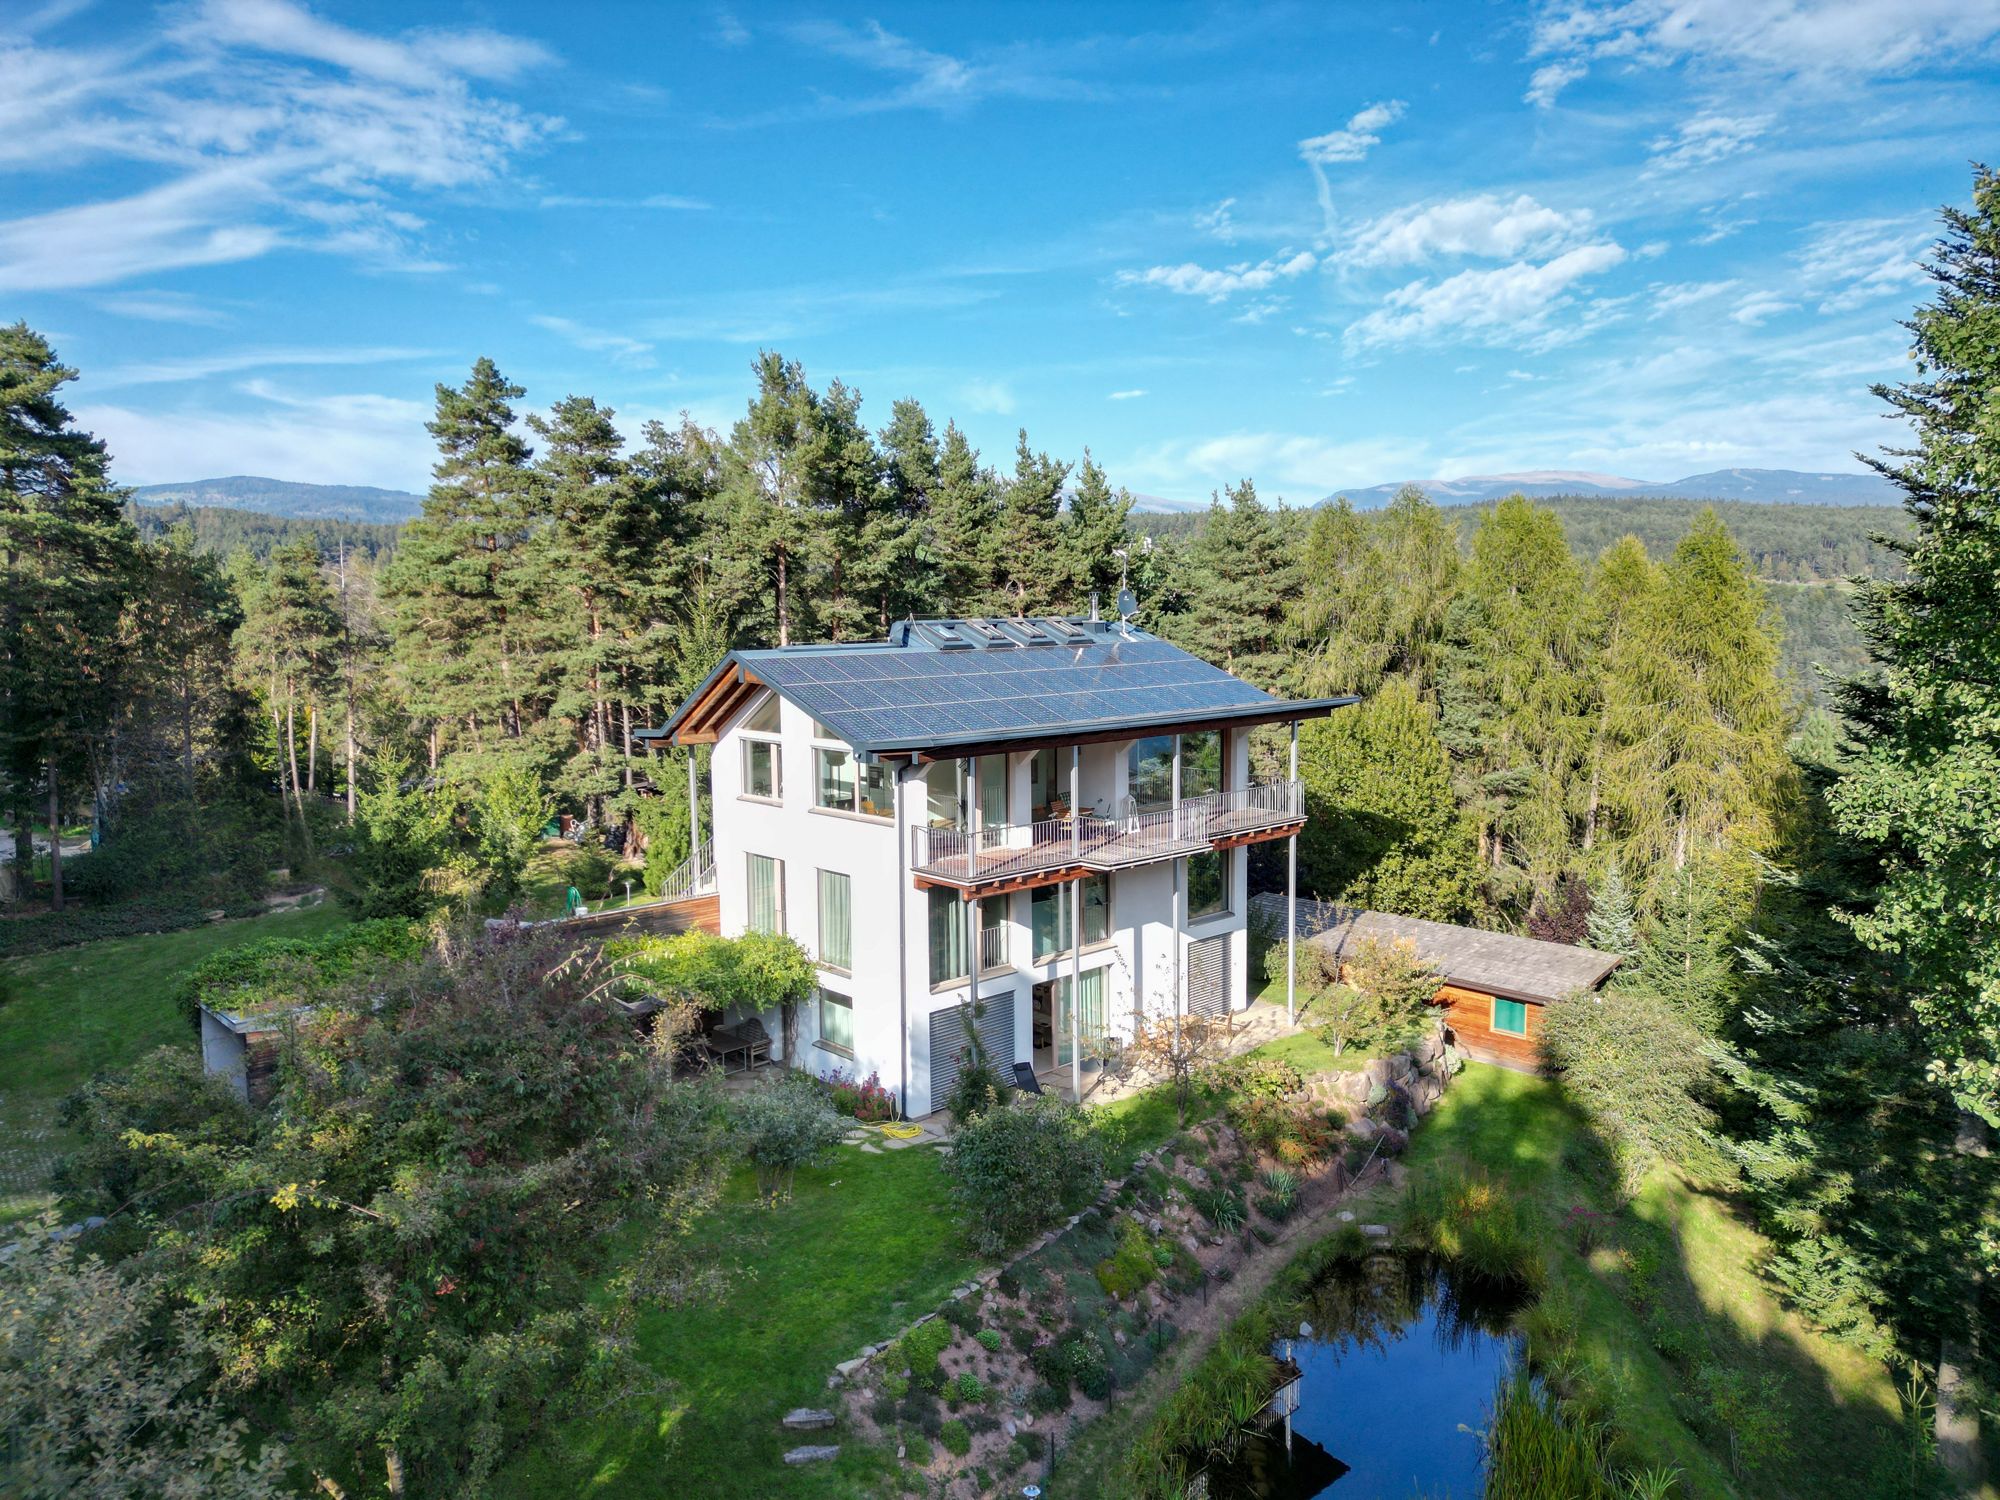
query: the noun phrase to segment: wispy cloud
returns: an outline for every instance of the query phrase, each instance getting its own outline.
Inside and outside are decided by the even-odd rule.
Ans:
[[[107,312],[117,316],[151,322],[218,327],[232,321],[229,314],[186,293],[167,291],[136,291],[101,297],[97,305]]]
[[[1173,266],[1155,266],[1142,270],[1122,270],[1116,276],[1120,285],[1157,287],[1178,295],[1201,297],[1212,303],[1222,302],[1240,292],[1261,290],[1301,275],[1317,266],[1317,257],[1311,252],[1286,250],[1257,263],[1243,262],[1213,269],[1191,262]]]
[[[1324,232],[1330,238],[1334,230],[1335,214],[1331,183],[1326,171],[1327,165],[1361,161],[1380,140],[1379,132],[1400,118],[1406,107],[1403,101],[1395,99],[1368,104],[1351,117],[1341,129],[1298,141],[1298,152],[1312,174]]]
[[[1196,228],[1227,244],[1235,244],[1237,235],[1232,210],[1237,200],[1231,197],[1224,199],[1213,208],[1197,214],[1195,218]]]
[[[713,206],[708,200],[676,194],[661,193],[638,197],[602,197],[567,195],[548,195],[540,198],[538,206],[543,209],[610,209],[703,212],[712,210]]]
[[[353,366],[366,366],[437,358],[439,350],[393,346],[337,347],[316,346],[239,349],[176,359],[115,365],[91,374],[89,382],[92,389],[110,389],[146,385],[181,383],[262,369]]]
[[[1673,135],[1656,138],[1649,146],[1650,156],[1645,171],[1649,176],[1704,167],[1749,150],[1754,142],[1772,126],[1773,115],[1732,115],[1707,110],[1682,123]]]
[[[1140,399],[1150,394],[1145,388],[1134,388],[1114,391],[1109,394],[1108,399],[1115,401],[1122,401]]]
[[[1696,283],[1682,283],[1657,286],[1651,290],[1652,306],[1651,318],[1655,319],[1708,303],[1739,285],[1734,278]]]
[[[420,247],[426,221],[396,200],[401,192],[432,202],[439,194],[493,180],[558,124],[477,89],[475,84],[507,81],[548,59],[539,43],[486,30],[430,30],[383,36],[340,25],[288,0],[206,0],[135,46],[95,51],[33,43],[0,50],[0,170],[124,160],[167,171],[167,179],[124,197],[94,199],[0,223],[0,291],[44,290],[111,284],[159,270],[243,261],[289,247],[329,252],[392,269],[431,270],[441,262]]]
[[[1601,321],[1610,309],[1600,309],[1593,315],[1571,316],[1559,327],[1552,321],[1558,312],[1573,307],[1575,289],[1582,283],[1624,262],[1627,252],[1609,241],[1582,246],[1541,263],[1524,261],[1492,269],[1467,270],[1438,282],[1414,281],[1388,295],[1380,306],[1348,327],[1345,338],[1351,348],[1366,349],[1452,341],[1543,348],[1574,340]]]
[[[1901,296],[1924,278],[1919,259],[1932,238],[1931,231],[1894,218],[1824,223],[1813,226],[1798,259],[1802,284],[1820,298],[1818,310],[1824,314],[1858,307],[1871,299],[1893,294]]]
[[[911,109],[958,112],[991,99],[1084,99],[1098,97],[1098,88],[1072,75],[1044,50],[1022,43],[962,57],[924,46],[871,20],[855,25],[816,20],[791,25],[785,32],[793,41],[890,81],[890,86],[874,93],[843,93],[817,89],[807,104],[774,110],[732,123],[753,125],[779,123],[804,117],[869,114]]]
[[[1798,304],[1771,292],[1753,291],[1740,299],[1728,315],[1732,321],[1746,327],[1756,328],[1783,312],[1796,310]]]
[[[960,387],[959,396],[969,409],[982,414],[1009,415],[1016,411],[1017,399],[1011,387],[1002,381],[989,379],[973,379]]]
[[[530,321],[535,325],[562,338],[574,346],[587,352],[604,354],[616,365],[635,369],[651,367],[655,363],[653,345],[623,334],[591,327],[568,318],[551,315],[532,315]]]

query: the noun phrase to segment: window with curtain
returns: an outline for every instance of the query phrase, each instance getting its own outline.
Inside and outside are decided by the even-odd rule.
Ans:
[[[930,982],[934,985],[965,977],[968,973],[965,950],[965,916],[957,892],[945,889],[934,888],[928,893],[929,963]]]
[[[819,1026],[818,1039],[821,1045],[851,1056],[854,1047],[853,999],[822,987],[818,990],[819,1012]]]
[[[845,971],[851,968],[851,881],[847,874],[820,869],[818,873],[818,910],[819,960],[821,964]]]
[[[750,930],[777,934],[783,931],[782,861],[754,853],[748,855],[748,917]]]
[[[1226,913],[1230,903],[1231,850],[1210,850],[1190,857],[1186,860],[1187,876],[1187,914],[1189,921]]]
[[[1492,1031],[1498,1034],[1526,1037],[1528,1030],[1527,1007],[1524,1002],[1496,997],[1493,1002]]]
[[[1174,737],[1169,735],[1143,737],[1130,743],[1128,750],[1128,793],[1139,812],[1168,807],[1172,802]]]
[[[991,828],[1006,825],[1009,821],[1008,796],[1008,757],[1003,755],[981,757],[977,759],[978,804],[982,826]]]
[[[1083,973],[1080,986],[1074,986],[1080,1003],[1073,1026],[1071,1015],[1073,983],[1068,975],[1058,981],[1057,997],[1056,1035],[1057,1063],[1067,1066],[1073,1058],[1072,1035],[1078,1036],[1082,1043],[1082,1054],[1086,1059],[1100,1055],[1105,1034],[1105,970],[1101,968]]]
[[[777,801],[781,794],[780,763],[780,747],[777,741],[745,736],[743,740],[744,754],[744,795]]]

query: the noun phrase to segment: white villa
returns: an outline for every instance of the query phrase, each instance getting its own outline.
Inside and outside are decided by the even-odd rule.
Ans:
[[[664,726],[637,737],[655,743],[710,747],[711,838],[696,860],[722,932],[785,931],[818,961],[819,991],[798,1025],[796,1067],[878,1074],[911,1118],[939,1109],[953,1080],[969,1017],[1003,1075],[1023,1063],[1082,1094],[1085,1074],[1143,1013],[1238,1011],[1249,1002],[1247,844],[1295,837],[1305,820],[1297,775],[1297,721],[1329,713],[1352,699],[1281,700],[1122,621],[1047,618],[903,621],[881,642],[733,651]],[[1249,728],[1291,723],[1291,776],[1263,784],[1250,780]]]

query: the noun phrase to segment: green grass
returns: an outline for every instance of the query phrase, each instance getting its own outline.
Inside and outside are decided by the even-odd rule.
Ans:
[[[1338,1055],[1314,1033],[1302,1032],[1268,1041],[1253,1049],[1250,1055],[1291,1063],[1307,1076],[1319,1073],[1357,1070],[1365,1065],[1371,1055],[1365,1050],[1350,1049]]]
[[[54,1114],[61,1099],[98,1072],[125,1066],[162,1043],[195,1046],[195,1036],[169,1000],[175,982],[185,970],[215,950],[266,937],[301,937],[326,932],[346,922],[346,914],[330,903],[304,910],[209,924],[175,932],[113,939],[0,963],[10,1000],[0,1007],[0,1224],[38,1213],[47,1203],[46,1174],[66,1143]]]
[[[785,1449],[822,1438],[784,1433],[779,1420],[790,1407],[827,1405],[826,1379],[836,1365],[933,1308],[977,1267],[945,1195],[938,1152],[922,1146],[870,1155],[843,1145],[828,1166],[800,1171],[792,1199],[773,1208],[759,1206],[748,1173],[733,1178],[723,1203],[698,1232],[731,1273],[722,1294],[643,1314],[637,1329],[639,1352],[651,1367],[674,1384],[667,1404],[645,1421],[624,1420],[570,1435],[578,1454],[539,1454],[503,1490],[511,1495],[767,1497],[875,1495],[891,1456],[857,1451],[850,1442],[834,1465],[792,1470],[781,1462]]]
[[[1854,1349],[1819,1336],[1779,1304],[1757,1269],[1769,1247],[1724,1201],[1695,1190],[1664,1169],[1652,1174],[1629,1209],[1610,1217],[1613,1245],[1658,1258],[1650,1293],[1665,1321],[1708,1344],[1716,1361],[1759,1386],[1770,1377],[1789,1439],[1786,1459],[1757,1475],[1734,1477],[1724,1454],[1690,1429],[1675,1406],[1683,1376],[1657,1352],[1628,1300],[1632,1264],[1614,1248],[1581,1253],[1572,1235],[1560,1231],[1560,1217],[1575,1205],[1609,1206],[1601,1194],[1600,1152],[1588,1126],[1551,1081],[1470,1063],[1414,1140],[1407,1162],[1413,1177],[1444,1167],[1486,1171],[1540,1210],[1547,1223],[1551,1292],[1575,1308],[1576,1356],[1597,1384],[1615,1393],[1615,1422],[1625,1438],[1619,1456],[1627,1462],[1681,1468],[1685,1494],[1806,1500],[1825,1494],[1868,1493],[1898,1452],[1896,1395],[1889,1372]]]

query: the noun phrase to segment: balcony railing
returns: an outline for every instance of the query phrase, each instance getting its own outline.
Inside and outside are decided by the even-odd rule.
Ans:
[[[956,826],[912,829],[912,869],[921,876],[963,885],[986,884],[1069,868],[1109,871],[1204,852],[1217,840],[1251,835],[1301,820],[1304,810],[1298,781],[1283,781],[1184,799],[1180,804],[1108,817],[1092,814],[967,830]]]
[[[980,932],[980,965],[982,972],[1005,968],[1007,964],[1007,928],[1004,923],[997,926],[985,928]]]

